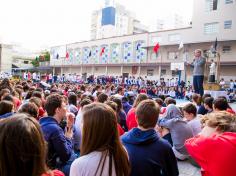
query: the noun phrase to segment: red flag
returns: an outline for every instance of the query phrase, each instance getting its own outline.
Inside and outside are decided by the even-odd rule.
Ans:
[[[69,54],[70,53],[66,52],[66,57],[67,61],[69,58]]]
[[[103,47],[100,53],[100,56],[102,56],[102,55],[105,51],[105,47]]]
[[[157,43],[153,49],[154,54],[155,53],[158,53],[158,51],[160,47],[159,43]]]

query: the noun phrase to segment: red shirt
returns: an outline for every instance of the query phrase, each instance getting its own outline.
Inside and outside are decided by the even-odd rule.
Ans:
[[[52,170],[51,173],[47,173],[40,175],[43,176],[64,176],[64,175],[61,171],[57,170]]]
[[[130,129],[134,128],[138,126],[136,119],[135,110],[135,108],[131,108],[128,113],[127,116],[127,122],[126,120],[127,124],[128,130],[132,130]]]
[[[117,124],[119,135],[120,136],[122,136],[124,133],[124,131],[120,125],[121,124]]]
[[[226,111],[234,115],[235,113],[232,109],[228,108],[227,109]]]
[[[235,176],[236,174],[236,166],[235,161],[236,151],[236,133],[228,132],[219,135],[215,134],[214,134],[209,137],[205,137],[199,135],[193,138],[188,139],[185,144],[186,147],[189,153],[203,169],[202,175],[205,176]]]

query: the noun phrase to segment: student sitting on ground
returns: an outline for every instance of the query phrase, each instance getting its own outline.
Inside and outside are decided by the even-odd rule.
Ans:
[[[189,153],[196,161],[200,165],[202,169],[202,175],[205,176],[235,176],[236,170],[235,164],[236,148],[236,117],[231,114],[224,111],[219,112],[213,112],[206,115],[205,116],[202,121],[204,127],[199,135],[193,138],[188,139],[185,144],[186,147]]]
[[[199,133],[201,132],[201,125],[200,118],[201,117],[197,116],[197,110],[195,106],[191,103],[188,104],[183,107],[183,109],[184,117],[187,121],[191,128],[193,132],[194,137],[195,136]]]
[[[183,160],[188,159],[189,156],[187,151],[184,145],[185,141],[190,138],[193,137],[193,133],[191,128],[183,118],[182,114],[178,107],[177,107],[173,104],[171,104],[167,106],[167,111],[164,117],[159,120],[159,126],[163,128],[164,128],[165,133],[163,135],[162,128],[160,131],[163,137],[165,138],[165,136],[169,134],[165,132],[168,130],[171,136],[171,138],[173,142],[173,150],[175,154],[176,158],[180,159],[178,160]]]
[[[121,144],[118,133],[117,126],[117,118],[115,113],[113,109],[107,105],[99,103],[94,103],[89,105],[88,105],[83,108],[83,117],[82,124],[83,122],[82,138],[81,153],[81,157],[75,160],[72,165],[70,172],[70,176],[86,176],[105,175],[120,176],[129,176],[130,168],[127,153],[124,148]]]
[[[0,138],[0,175],[3,176],[18,176],[16,175],[23,176],[64,176],[64,174],[57,170],[50,171],[46,165],[46,144],[43,137],[40,127],[36,119],[32,118],[25,114],[16,114],[9,118],[0,121],[0,129],[1,133]]]
[[[152,100],[144,100],[137,106],[136,111],[136,116],[138,124],[138,127],[133,129],[126,133],[122,137],[122,142],[127,150],[131,164],[131,176],[158,176],[165,175],[176,176],[179,174],[176,159],[170,145],[169,146],[168,142],[160,138],[154,128],[155,128],[158,118],[160,111],[156,102]]]

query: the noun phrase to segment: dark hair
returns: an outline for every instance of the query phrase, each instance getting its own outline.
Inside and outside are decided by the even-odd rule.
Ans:
[[[165,99],[165,103],[168,107],[169,104],[173,104],[176,105],[176,100],[170,97],[168,97]]]
[[[86,105],[91,104],[93,102],[89,99],[84,99],[79,102],[81,103],[79,103],[82,108]]]
[[[28,84],[24,84],[26,85],[23,85],[23,90],[24,92],[28,91],[30,87],[29,88]]]
[[[70,104],[72,104],[77,107],[77,97],[75,93],[69,93],[68,102]]]
[[[31,98],[31,97],[33,93],[33,91],[28,91],[25,97],[26,100]]]
[[[94,97],[91,95],[86,96],[89,98],[87,99],[90,99],[93,103],[95,101]]]
[[[192,100],[198,105],[201,105],[201,96],[198,94],[194,93],[192,96]]]
[[[3,176],[23,175],[34,176],[41,176],[42,174],[47,172],[47,168],[45,163],[46,159],[46,143],[44,142],[44,138],[40,127],[38,123],[35,119],[24,114],[16,114],[10,118],[3,119],[0,123],[0,132],[1,130],[0,137],[0,175]]]
[[[208,107],[209,105],[209,108],[213,109],[213,104],[214,98],[212,97],[208,97],[204,99],[204,105],[205,103]]]
[[[39,87],[35,89],[35,91],[43,93],[43,89]]]
[[[30,102],[35,104],[35,106],[36,104],[38,108],[41,107],[42,107],[42,100],[40,98],[36,97],[31,97],[29,101]]]
[[[106,101],[107,101],[108,97],[109,96],[104,93],[100,93],[97,97],[98,102],[103,103]]]
[[[202,100],[204,103],[205,98],[211,97],[211,94],[205,94],[202,96]]]
[[[135,111],[136,116],[139,127],[140,126],[144,128],[154,128],[156,126],[159,115],[160,110],[156,102],[152,100],[144,100],[138,105]]]
[[[222,98],[218,98],[213,101],[214,108],[220,110],[220,111],[224,111],[227,110],[228,106],[228,104],[226,100]]]
[[[45,107],[46,113],[47,111],[48,116],[54,116],[56,111],[56,109],[61,107],[63,102],[65,101],[64,97],[58,94],[54,94],[49,96],[48,96],[46,100]]]
[[[119,86],[117,89],[117,93],[121,92],[122,90],[123,92],[123,87]]]
[[[193,114],[195,117],[197,114],[197,109],[195,105],[191,103],[189,103],[185,105],[182,109],[184,111],[188,113],[189,114]]]
[[[10,101],[14,103],[14,97],[12,95],[8,94],[9,95],[4,96],[2,100]]]
[[[26,113],[35,118],[38,119],[39,110],[36,104],[34,103],[28,102],[23,104],[22,104],[19,109],[18,112],[21,113]]]
[[[13,102],[4,100],[2,101],[0,101],[0,115],[4,115],[4,114],[12,112],[14,106]]]
[[[117,110],[118,114],[123,108],[123,106],[121,100],[121,99],[117,98],[115,98],[111,100],[117,104]]]
[[[33,91],[31,98],[32,97],[37,97],[41,99],[42,99],[42,92],[37,91]]]
[[[107,157],[109,157],[110,164],[108,169],[109,173],[103,173],[106,175],[111,175],[113,162],[115,167],[115,172],[117,176],[124,176],[129,175],[130,171],[130,167],[128,159],[127,153],[121,143],[118,134],[117,125],[117,121],[115,113],[113,109],[107,105],[100,103],[92,103],[92,104],[85,106],[83,110],[83,122],[81,156],[83,156],[95,151],[99,151],[102,152],[98,167],[97,167],[95,175],[99,174],[99,169],[103,167]],[[103,169],[101,169],[100,176],[103,172]]]
[[[138,95],[133,105],[134,108],[136,108],[140,102],[142,102],[144,100],[148,99],[148,96],[145,94],[141,94],[143,93],[139,94]]]
[[[157,104],[158,103],[159,106],[163,106],[164,101],[160,98],[156,98],[155,100]]]
[[[4,78],[0,83],[0,90],[7,88],[11,93],[12,91],[12,87],[9,79],[8,78]]]
[[[10,90],[6,88],[5,88],[1,90],[0,93],[0,100],[2,100],[3,96],[3,95],[8,94],[10,94]]]

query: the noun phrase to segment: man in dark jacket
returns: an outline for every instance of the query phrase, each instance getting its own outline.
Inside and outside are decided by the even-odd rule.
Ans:
[[[137,176],[135,175],[144,176],[175,176],[179,175],[176,159],[171,147],[167,142],[160,138],[154,128],[155,128],[158,119],[159,113],[159,109],[157,104],[152,100],[143,100],[138,106],[136,110],[137,121],[138,123],[138,127],[133,129],[127,133],[122,136],[122,142],[127,150],[128,151],[129,159],[131,163],[131,176]]]
[[[67,116],[67,125],[65,129],[65,134],[63,130],[60,126],[59,127],[60,122],[65,118],[67,113],[65,101],[62,95],[54,94],[48,97],[46,101],[45,108],[47,112],[48,116],[40,119],[40,123],[44,136],[44,137],[47,142],[48,146],[48,150],[47,163],[50,168],[57,168],[61,170],[66,174],[64,175],[69,175],[70,166],[73,161],[76,157],[73,151],[72,140],[73,132],[72,128],[73,124],[73,117],[71,117],[71,114]]]

